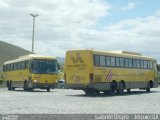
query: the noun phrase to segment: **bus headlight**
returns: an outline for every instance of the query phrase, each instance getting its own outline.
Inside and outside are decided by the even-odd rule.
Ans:
[[[34,80],[34,82],[39,82],[36,80]]]

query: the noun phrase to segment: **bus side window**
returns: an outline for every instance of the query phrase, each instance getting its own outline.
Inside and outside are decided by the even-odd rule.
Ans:
[[[3,72],[7,71],[6,70],[6,65],[3,65]]]
[[[111,57],[111,66],[113,66],[114,68],[115,64],[115,57]]]
[[[22,68],[22,62],[20,62],[20,71]]]
[[[25,61],[25,69],[27,69],[29,65],[29,61]]]
[[[136,60],[137,68],[140,68],[140,60]]]
[[[100,56],[96,55],[94,55],[94,64],[95,66],[99,66],[100,64]]]
[[[12,64],[8,64],[8,71],[10,71],[11,65]]]
[[[124,67],[124,58],[120,58],[120,67]]]
[[[6,67],[6,71],[9,71],[9,64],[7,64]]]
[[[18,67],[18,63],[16,61],[15,65],[15,69],[16,71]]]
[[[150,63],[151,62],[147,61],[147,69],[150,69]]]
[[[106,64],[105,60],[105,56],[100,56],[100,66],[105,66]]]
[[[154,60],[153,65],[155,72],[157,72],[157,64]]]
[[[9,64],[9,71],[11,71],[11,64]]]
[[[14,70],[18,69],[17,68],[17,63],[14,63]]]
[[[17,66],[17,70],[21,69],[20,68],[20,65],[18,61]]]
[[[18,62],[18,69],[21,70],[22,66],[22,62]]]
[[[106,56],[106,66],[110,66],[111,64],[111,57]]]
[[[144,61],[144,68],[147,69],[147,61]]]
[[[13,70],[12,69],[12,64],[10,64],[9,71]]]
[[[129,60],[129,67],[132,68],[133,67],[132,60],[131,58],[127,59]]]
[[[142,60],[140,61],[141,65],[142,70],[144,67],[144,61]]]
[[[116,66],[119,67],[120,65],[120,58],[117,57],[116,60]]]
[[[25,69],[25,61],[22,61],[21,69]]]
[[[129,65],[129,59],[127,58],[125,58],[125,67],[127,67],[128,69]]]
[[[150,69],[153,69],[153,63],[154,62],[150,61]]]
[[[10,66],[10,71],[13,71],[13,63],[11,63]]]
[[[7,71],[9,71],[9,64],[7,64]]]
[[[134,58],[133,60],[133,67],[136,68],[137,68],[136,60]]]

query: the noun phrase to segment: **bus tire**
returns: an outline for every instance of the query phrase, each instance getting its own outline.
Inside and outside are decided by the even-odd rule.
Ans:
[[[15,88],[13,86],[13,82],[11,80],[10,85],[10,90],[15,90]]]
[[[102,92],[105,94],[106,95],[110,94],[109,93],[109,91],[106,90]]]
[[[32,92],[33,90],[33,88],[28,88],[28,91]]]
[[[99,95],[100,93],[100,91],[98,90],[94,90],[94,94]]]
[[[92,95],[93,93],[89,90],[84,90],[85,94],[88,95]]]
[[[117,92],[120,94],[123,94],[124,93],[124,89],[125,87],[124,82],[120,82],[119,84],[119,88]]]
[[[9,87],[9,81],[7,79],[6,86]]]
[[[7,81],[7,84],[8,90],[11,90],[10,83],[10,81]]]
[[[127,89],[127,92],[130,93],[130,89]]]
[[[50,87],[48,87],[47,90],[47,92],[50,92]]]
[[[88,95],[93,95],[94,93],[94,91],[90,89],[88,89],[84,90],[85,94]]]
[[[24,91],[28,91],[28,84],[26,80],[24,83]]]
[[[116,82],[112,82],[111,84],[111,88],[110,93],[111,95],[115,95],[116,94],[117,86]]]
[[[151,88],[150,82],[149,81],[147,88],[146,87],[146,92],[150,92],[150,88]]]

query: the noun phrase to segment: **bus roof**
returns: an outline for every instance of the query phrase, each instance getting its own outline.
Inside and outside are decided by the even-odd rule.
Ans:
[[[157,60],[152,57],[144,56],[140,53],[125,51],[120,51],[122,50],[116,51],[106,51],[100,50],[86,49],[78,49],[80,50],[76,49],[78,50],[70,50],[67,52],[72,51],[89,51],[93,53],[94,54],[102,55],[106,55],[113,56],[113,55],[119,57],[125,57],[139,59],[154,60],[156,61]]]
[[[51,59],[56,60],[56,57],[47,56],[34,54],[27,54],[29,55],[20,56],[19,58],[12,60],[4,62],[4,64],[8,64],[12,63],[17,62],[28,60],[35,59]]]

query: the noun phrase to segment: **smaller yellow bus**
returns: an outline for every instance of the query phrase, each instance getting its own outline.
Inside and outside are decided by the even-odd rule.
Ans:
[[[43,89],[47,89],[48,93],[50,90],[50,88],[55,88],[59,79],[60,79],[61,73],[57,61],[56,57],[45,56],[34,54],[30,54],[28,55],[22,56],[17,59],[5,62],[3,68],[3,78],[6,82],[8,89],[9,90],[13,90],[16,88],[24,88],[25,91],[34,90],[32,89],[38,88]]]
[[[144,89],[148,92],[150,92],[150,88],[154,88],[158,87],[158,82],[157,63],[155,59],[153,58],[144,56],[138,53],[129,52],[125,51],[107,51],[85,50],[69,50],[71,51],[67,51],[66,55],[65,66],[65,75],[66,85],[68,88],[82,90],[87,94],[97,94],[101,92],[108,93],[108,92],[113,94],[118,93],[123,93],[125,89],[129,92],[132,89],[140,88],[138,89]]]

